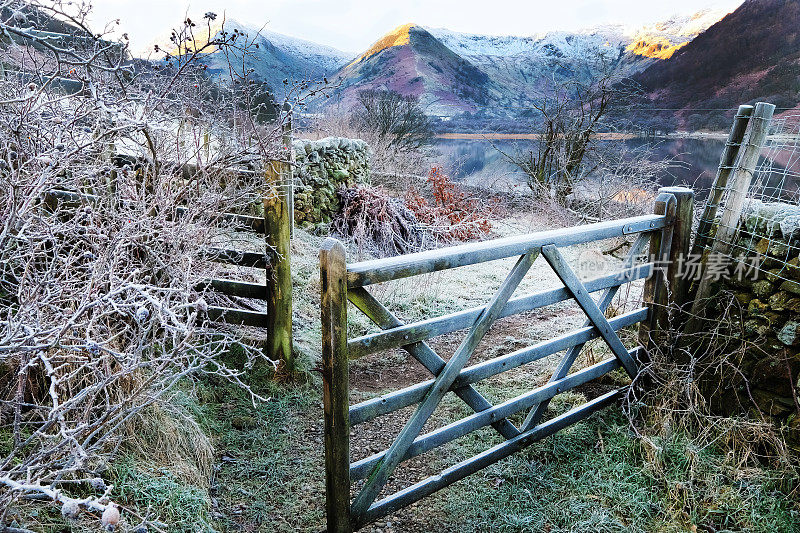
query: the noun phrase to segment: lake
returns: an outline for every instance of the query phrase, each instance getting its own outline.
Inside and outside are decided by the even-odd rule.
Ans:
[[[526,188],[526,175],[501,153],[511,154],[529,149],[535,141],[529,140],[443,139],[438,139],[435,148],[437,152],[434,159],[454,180],[472,185],[487,187],[503,190]],[[670,159],[672,163],[657,179],[663,186],[682,185],[693,187],[700,197],[712,186],[725,142],[723,139],[672,138],[649,140],[635,138],[624,140],[608,140],[603,143],[625,143],[628,149],[640,148],[647,144],[651,145],[651,157],[656,160]]]

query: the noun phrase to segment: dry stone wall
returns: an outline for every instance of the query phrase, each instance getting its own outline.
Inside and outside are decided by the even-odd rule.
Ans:
[[[318,141],[296,140],[292,143],[295,154],[295,223],[301,227],[312,227],[320,224],[329,223],[340,208],[340,202],[336,193],[339,188],[353,186],[370,180],[370,148],[364,140],[330,137]]]
[[[741,376],[720,389],[731,403],[735,397],[749,395],[760,410],[773,416],[778,424],[787,428],[793,445],[800,446],[800,431],[798,375],[800,371],[800,207],[783,203],[769,203],[752,200],[741,221],[737,249],[732,255],[742,260],[741,275],[731,273],[720,288],[731,292],[742,309],[741,322],[737,324],[737,332],[743,336],[748,348],[740,365]],[[756,270],[751,269],[750,265],[758,265]]]

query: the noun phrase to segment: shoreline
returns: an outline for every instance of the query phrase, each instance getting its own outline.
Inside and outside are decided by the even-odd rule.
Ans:
[[[596,135],[596,137],[604,140],[627,140],[641,138],[672,139],[704,139],[725,140],[728,134],[725,132],[681,132],[671,133],[651,136],[629,133],[601,133]],[[506,133],[441,133],[434,136],[438,139],[451,140],[535,140],[541,137],[539,134]]]

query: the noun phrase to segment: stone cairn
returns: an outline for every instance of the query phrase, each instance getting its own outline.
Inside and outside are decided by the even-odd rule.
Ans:
[[[318,141],[296,140],[292,143],[296,162],[294,196],[295,208],[295,222],[299,227],[308,228],[330,222],[341,206],[336,191],[342,187],[352,187],[360,183],[368,182],[370,178],[370,148],[364,140],[330,137]]]

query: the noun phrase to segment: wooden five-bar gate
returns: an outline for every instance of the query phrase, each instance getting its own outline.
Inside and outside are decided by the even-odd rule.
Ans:
[[[693,201],[691,189],[663,188],[657,198],[654,214],[422,252],[403,256],[347,264],[344,246],[332,237],[325,241],[319,255],[321,268],[327,530],[346,533],[407,506],[578,421],[619,399],[626,392],[624,386],[543,422],[548,403],[554,396],[622,367],[633,380],[648,346],[669,311],[669,300],[679,282],[674,258],[688,250]],[[516,256],[518,260],[488,304],[406,325],[366,290],[369,285]],[[580,329],[467,367],[467,362],[495,320],[571,299],[576,301],[588,319]],[[431,373],[432,379],[350,406],[349,401],[348,360],[401,346]],[[490,425],[506,440],[435,475],[379,499],[399,463]],[[560,248],[624,236],[636,237],[619,272],[582,282],[564,259]],[[473,385],[488,378],[565,350],[548,383],[494,406]],[[388,449],[351,463],[350,454],[350,428],[415,404],[417,408]],[[563,287],[511,298],[515,290],[540,254],[563,283]],[[448,391],[458,396],[475,413],[422,435],[423,427]],[[646,278],[642,307],[608,319],[604,313],[623,284]],[[613,357],[570,374],[570,370],[586,342],[601,337],[612,351]],[[382,331],[350,339],[347,334],[348,301],[372,320]],[[468,333],[447,361],[425,343],[428,339],[464,329]],[[618,335],[620,329],[640,324],[639,346],[627,348]],[[520,427],[512,423],[508,417],[524,410],[528,412]]]

